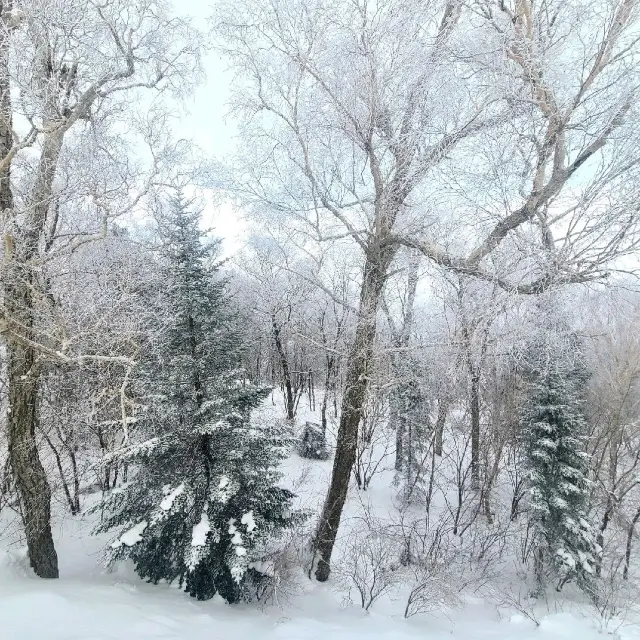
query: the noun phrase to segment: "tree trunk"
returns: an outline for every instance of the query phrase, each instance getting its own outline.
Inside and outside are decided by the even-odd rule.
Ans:
[[[196,407],[198,409],[200,409],[204,401],[204,392],[199,369],[197,362],[198,362],[198,357],[197,348],[198,346],[194,319],[190,314],[187,319],[187,323],[189,334],[188,339],[192,365],[193,365],[192,374],[192,385]]]
[[[368,251],[361,290],[357,323],[354,340],[349,355],[346,367],[346,383],[341,410],[332,477],[314,541],[314,548],[318,561],[315,575],[317,580],[323,582],[328,579],[330,572],[330,561],[348,489],[349,481],[356,456],[358,430],[370,375],[376,331],[376,314],[388,267],[393,256],[393,251],[374,248]]]
[[[440,398],[438,401],[438,413],[435,425],[434,446],[434,453],[438,456],[442,456],[443,448],[443,437],[445,424],[449,409],[449,400],[445,398]]]
[[[80,480],[75,448],[72,446],[67,449],[71,463],[73,479],[73,489],[74,491],[73,498],[76,511],[77,515],[81,511],[80,502]]]
[[[390,416],[389,421],[391,426],[395,432],[395,463],[394,467],[396,472],[402,471],[404,465],[406,432],[406,421],[400,415],[400,400],[397,390],[391,394],[389,401]]]
[[[471,482],[473,491],[479,491],[480,487],[480,391],[481,373],[488,343],[489,323],[482,330],[479,355],[478,359],[474,361],[473,340],[479,328],[479,317],[470,322],[465,316],[463,312],[464,289],[461,282],[458,294],[462,324],[461,330],[465,352],[465,358],[470,380],[470,390],[469,399],[471,418]]]
[[[272,315],[272,326],[275,345],[279,357],[283,375],[283,379],[285,390],[285,399],[287,419],[292,420],[295,418],[295,400],[290,371],[286,354],[281,339],[281,330],[277,323],[275,315]]]
[[[536,583],[536,588],[532,595],[535,597],[541,597],[544,593],[545,583],[544,576],[545,554],[542,546],[537,546],[534,550],[534,572]]]
[[[610,523],[617,502],[616,495],[618,468],[619,450],[621,443],[621,429],[617,420],[612,426],[612,433],[609,445],[609,470],[608,474],[609,486],[607,492],[607,501],[601,525],[600,525],[596,541],[600,548],[604,548],[604,535]],[[602,571],[602,557],[597,557],[596,570],[596,576],[600,578]],[[630,546],[630,538],[628,538],[628,543]]]
[[[603,518],[596,538],[596,542],[600,548],[604,548],[604,534],[609,524],[612,514],[613,514],[614,502],[611,491],[609,492]],[[598,557],[596,564],[596,576],[600,578],[602,570],[602,559]]]
[[[60,454],[47,433],[42,433],[53,454],[55,459],[64,492],[72,515],[77,515],[78,511],[76,508],[77,501],[75,496],[72,496],[64,471]]]
[[[25,347],[9,339],[7,346],[9,353],[9,406],[8,425],[9,457],[14,478],[20,497],[24,525],[30,563],[37,576],[44,578],[58,578],[57,554],[54,545],[50,524],[51,514],[50,508],[51,494],[45,471],[39,457],[36,443],[37,413],[37,403],[39,376],[34,370],[35,356],[33,348]],[[24,322],[25,314],[21,314],[20,319]]]
[[[625,562],[623,572],[623,579],[628,580],[629,571],[631,554],[633,537],[635,532],[635,527],[640,519],[640,506],[636,512],[629,526],[627,534],[625,557]]]
[[[479,389],[480,383],[480,377],[478,371],[473,371],[471,377],[471,390],[470,394],[471,416],[471,479],[472,489],[477,491],[480,487],[480,393]]]
[[[496,448],[493,463],[490,471],[487,471],[485,478],[485,483],[482,489],[482,506],[483,512],[489,524],[493,524],[494,521],[491,509],[491,492],[494,484],[497,478],[498,477],[504,444],[504,440],[501,440],[499,444]],[[502,437],[496,430],[496,435],[493,437]],[[487,460],[486,468],[488,469],[488,462]]]
[[[34,292],[39,289],[30,263],[38,252],[39,239],[44,228],[49,201],[50,189],[63,135],[53,133],[44,138],[40,160],[35,177],[35,182],[24,220],[15,237],[8,231],[5,236],[5,270],[3,274],[4,307],[10,325],[6,343],[8,355],[8,423],[7,427],[9,458],[20,500],[30,563],[37,576],[45,578],[58,578],[57,556],[50,527],[50,511],[51,491],[38,453],[36,441],[39,375],[35,349],[29,342],[33,337],[34,315]],[[4,24],[0,44],[0,158],[6,158],[13,144],[12,131],[12,110],[8,66],[10,30]],[[15,217],[9,162],[0,174],[0,208],[5,221]],[[8,223],[5,228],[13,230],[16,224]]]
[[[323,398],[321,408],[321,419],[322,433],[326,438],[327,420],[327,415],[328,399],[330,390],[334,364],[335,360],[335,356],[326,356],[326,365]]]
[[[307,382],[309,399],[309,410],[315,412],[315,392],[314,385],[313,374],[312,370],[309,370],[307,378]]]

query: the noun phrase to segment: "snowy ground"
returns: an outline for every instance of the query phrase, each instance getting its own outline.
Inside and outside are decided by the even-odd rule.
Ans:
[[[64,515],[55,522],[61,578],[55,582],[35,579],[28,569],[24,549],[13,541],[10,529],[0,532],[0,640],[312,640],[373,640],[391,637],[395,640],[429,639],[436,640],[594,640],[612,633],[622,640],[640,640],[640,626],[624,616],[612,622],[606,630],[596,614],[585,611],[554,611],[548,605],[535,612],[539,627],[517,611],[499,610],[479,599],[469,599],[464,607],[435,614],[416,616],[408,620],[402,618],[403,603],[392,595],[378,602],[369,614],[356,605],[345,605],[345,594],[333,583],[322,585],[306,579],[301,572],[298,587],[281,605],[260,610],[248,605],[230,607],[220,601],[197,602],[175,588],[164,585],[155,586],[144,583],[126,566],[108,574],[101,565],[101,549],[106,540],[89,536],[90,522]],[[298,488],[303,504],[312,508],[319,503],[330,472],[330,463],[311,463],[294,457],[287,464],[287,475],[292,479],[304,477]],[[389,485],[382,482],[367,492],[368,498],[382,504],[389,501]],[[359,507],[357,491],[353,494],[346,515],[355,513]],[[276,406],[267,411],[279,411]]]
[[[146,585],[132,575],[102,574],[94,562],[95,558],[78,540],[68,539],[61,549],[61,580],[45,582],[24,575],[5,558],[0,583],[0,637],[4,640],[230,640],[312,640],[357,640],[391,638],[399,640],[423,639],[482,640],[551,640],[562,639],[589,640],[601,637],[591,621],[564,614],[555,614],[542,618],[540,628],[519,615],[501,619],[496,612],[480,603],[470,604],[451,619],[431,617],[406,621],[399,616],[363,613],[360,609],[342,609],[327,586],[313,586],[308,593],[282,610],[275,608],[262,612],[248,606],[230,607],[219,601],[198,602],[170,587]],[[626,627],[619,631],[621,638],[640,637],[637,629]]]

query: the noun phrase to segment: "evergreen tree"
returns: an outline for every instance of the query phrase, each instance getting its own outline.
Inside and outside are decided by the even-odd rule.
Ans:
[[[266,561],[277,533],[301,520],[302,514],[290,511],[293,493],[276,485],[281,476],[275,468],[287,453],[288,436],[274,428],[252,426],[250,416],[270,391],[247,383],[238,365],[242,354],[240,337],[225,294],[225,283],[218,277],[217,243],[207,243],[199,227],[199,216],[180,195],[170,200],[167,213],[158,220],[162,240],[160,286],[144,291],[149,313],[155,325],[143,352],[138,383],[150,403],[136,432],[143,437],[115,454],[116,459],[132,466],[136,472],[128,485],[111,493],[100,508],[108,514],[98,530],[122,529],[108,552],[109,563],[130,557],[139,576],[154,583],[179,581],[194,598],[207,599],[218,593],[230,603],[249,598],[264,581],[274,579],[272,567]]]
[[[392,399],[397,436],[396,441],[402,444],[400,455],[396,455],[396,481],[401,484],[403,499],[410,501],[415,495],[417,489],[421,488],[424,484],[431,429],[428,398],[421,382],[424,378],[424,374],[420,369],[419,364],[413,360],[408,360],[412,366],[406,375],[412,377],[402,381],[394,391]]]
[[[530,493],[529,511],[534,533],[534,559],[538,594],[543,590],[548,574],[556,574],[559,590],[567,581],[575,579],[580,588],[595,596],[593,579],[597,550],[592,529],[587,519],[588,483],[588,456],[585,452],[584,390],[588,377],[581,354],[580,343],[575,335],[557,336],[552,341],[548,334],[530,344],[524,373],[526,400],[522,415],[526,461],[529,473]]]

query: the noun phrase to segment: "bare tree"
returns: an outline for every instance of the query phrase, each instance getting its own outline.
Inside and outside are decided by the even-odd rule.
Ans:
[[[183,21],[171,18],[155,4],[142,0],[131,3],[115,0],[99,3],[88,0],[40,0],[2,2],[0,33],[0,110],[0,142],[2,230],[4,241],[3,270],[3,305],[0,311],[0,332],[5,340],[8,353],[9,414],[8,419],[9,456],[21,502],[30,562],[38,577],[58,577],[57,559],[50,528],[50,489],[38,453],[35,436],[38,424],[38,390],[43,361],[52,360],[73,364],[103,359],[128,364],[128,358],[102,354],[74,354],[72,341],[46,323],[50,302],[45,267],[58,255],[71,253],[83,244],[102,237],[109,219],[135,207],[161,165],[163,151],[159,149],[146,176],[140,173],[104,172],[109,154],[93,136],[115,124],[118,111],[142,89],[185,89],[178,77],[197,69],[198,45],[190,28]],[[94,175],[77,190],[91,205],[78,208],[99,221],[97,228],[72,232],[64,227],[61,202],[75,187],[62,181],[69,147],[86,144],[85,170],[93,165]],[[112,193],[109,179],[119,173],[122,187]],[[157,132],[140,141],[155,147]],[[17,90],[21,97],[11,102]]]
[[[591,471],[593,480],[592,501],[599,518],[597,542],[604,551],[596,566],[597,576],[606,575],[605,563],[615,570],[622,565],[624,579],[628,578],[632,541],[638,519],[637,502],[640,495],[640,483],[637,477],[640,459],[640,343],[636,330],[639,310],[637,297],[614,292],[602,292],[584,305],[588,312],[586,327],[588,332],[594,334],[591,340],[593,377],[590,382],[589,397],[591,431],[590,436]]]
[[[307,334],[314,290],[310,283],[290,272],[283,263],[283,248],[272,238],[255,238],[248,249],[235,259],[246,278],[243,282],[244,298],[242,305],[246,308],[247,316],[254,315],[269,328],[265,342],[271,347],[268,351],[268,357],[271,381],[281,387],[284,398],[285,415],[288,420],[294,421],[300,400],[306,389],[313,397],[313,373],[315,362],[315,345],[310,346],[304,338]]]
[[[293,225],[319,243],[351,241],[362,251],[361,285],[355,333],[346,364],[346,377],[332,478],[315,539],[318,580],[326,580],[356,451],[357,433],[372,367],[378,308],[389,271],[401,245],[415,248],[440,267],[493,282],[507,291],[532,294],[557,284],[581,282],[604,276],[612,260],[637,247],[637,202],[629,185],[638,160],[629,116],[635,102],[638,77],[631,65],[638,53],[632,27],[637,11],[635,0],[625,0],[576,24],[576,15],[560,1],[535,7],[525,0],[509,3],[480,2],[469,5],[414,2],[365,3],[354,0],[337,8],[330,0],[312,5],[296,1],[268,4],[247,0],[220,9],[219,22],[226,52],[243,78],[236,104],[245,121],[246,145],[258,159],[246,162],[242,187],[247,198],[279,214],[288,214]],[[581,56],[560,62],[555,52],[570,37]],[[551,82],[557,63],[570,78],[561,94]],[[602,34],[585,46],[584,32]],[[586,169],[578,179],[580,167],[591,166],[592,179]]]

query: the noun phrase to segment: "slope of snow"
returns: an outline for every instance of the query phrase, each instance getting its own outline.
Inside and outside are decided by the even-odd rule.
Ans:
[[[596,621],[567,613],[538,615],[539,627],[518,613],[500,615],[491,607],[479,600],[469,601],[464,609],[404,620],[401,615],[402,603],[390,598],[369,614],[356,606],[345,606],[344,597],[333,583],[319,584],[301,577],[299,590],[279,607],[273,606],[260,610],[251,605],[228,606],[218,598],[205,602],[197,602],[176,588],[165,585],[150,585],[140,580],[128,565],[109,573],[102,568],[101,549],[108,539],[89,536],[89,523],[66,517],[56,523],[61,579],[53,581],[40,580],[32,576],[27,564],[25,548],[15,545],[0,552],[0,639],[5,640],[326,640],[446,640],[597,640],[603,638]],[[640,640],[640,627],[628,624],[616,630],[619,640]]]
[[[391,638],[395,640],[526,640],[595,640],[603,637],[585,621],[566,614],[555,614],[543,619],[539,629],[519,615],[502,621],[480,606],[472,606],[454,621],[424,620],[420,623],[374,614],[365,615],[359,610],[339,610],[324,593],[310,594],[304,599],[316,604],[311,610],[294,607],[288,611],[271,610],[265,613],[243,606],[230,608],[220,601],[198,602],[174,589],[126,580],[119,581],[113,576],[108,579],[63,578],[53,583],[26,578],[0,583],[0,616],[3,640],[254,640],[258,638],[266,640],[361,640]],[[640,637],[628,635],[623,628],[620,638]]]

